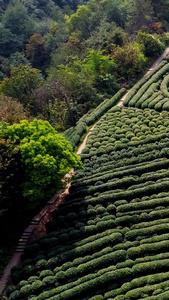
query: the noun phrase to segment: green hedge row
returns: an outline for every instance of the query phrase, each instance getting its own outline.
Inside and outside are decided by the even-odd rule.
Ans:
[[[118,250],[113,253],[106,254],[96,259],[92,259],[86,263],[80,264],[78,266],[70,268],[66,271],[61,271],[56,274],[56,277],[59,282],[67,282],[65,281],[70,280],[72,281],[73,279],[84,275],[87,274],[95,272],[95,271],[107,266],[114,265],[118,262],[123,261],[126,259],[126,251],[122,250]]]
[[[115,189],[120,188],[124,189],[125,188],[129,190],[135,190],[133,189],[144,187],[155,182],[152,182],[158,180],[163,180],[167,181],[168,180],[167,176],[169,176],[169,171],[164,169],[164,171],[162,172],[158,172],[156,171],[151,173],[141,175],[141,177],[129,175],[128,177],[123,177],[122,179],[118,179],[114,178],[114,180],[103,183],[103,181],[97,181],[97,177],[96,176],[95,186],[91,185],[88,184],[88,187],[76,188],[76,192],[72,192],[73,188],[71,189],[70,190],[71,196],[68,200],[78,197],[84,197],[89,194],[91,195],[94,193],[98,192],[100,193],[105,191],[106,190],[111,190]]]
[[[159,87],[161,82],[162,81],[158,81],[156,82],[151,84],[147,90],[146,93],[145,93],[136,101],[134,106],[137,108],[141,108],[142,104],[152,96]],[[131,104],[132,100],[129,104],[131,107]]]
[[[77,124],[76,127],[68,129],[64,134],[64,136],[71,144],[74,149],[79,145],[82,137],[87,131],[88,127],[92,125],[103,115],[112,107],[116,105],[120,99],[124,94],[127,91],[125,90],[127,89],[123,88],[117,92],[111,99],[108,99],[102,102],[97,108],[93,110],[93,112],[87,114],[80,119]]]
[[[164,272],[166,273],[160,273],[148,275],[137,278],[134,279],[129,282],[123,284],[120,289],[115,289],[104,294],[104,298],[106,299],[110,299],[108,298],[111,297],[114,299],[117,299],[115,298],[118,294],[119,295],[123,294],[123,298],[124,300],[124,296],[128,291],[133,290],[137,288],[144,287],[150,285],[150,286],[156,284],[163,282],[164,282],[169,279],[169,272]]]
[[[119,178],[124,176],[127,175],[127,176],[132,175],[141,175],[148,172],[160,170],[162,168],[168,168],[169,164],[169,160],[166,158],[160,158],[162,159],[157,159],[153,161],[141,163],[136,165],[131,165],[126,168],[126,167],[119,171],[113,170],[113,174],[111,170],[107,172],[103,172],[98,175],[100,176],[96,176],[92,175],[90,177],[88,176],[86,180],[83,180],[83,182],[78,182],[81,180],[76,180],[78,186],[86,186],[91,185],[100,180],[103,182],[105,182],[111,179],[115,178]],[[69,190],[72,192],[72,189]]]
[[[169,75],[165,76],[165,77],[162,82],[160,87],[161,91],[166,98],[169,98],[168,86],[169,82]]]
[[[154,199],[154,200],[143,201],[136,203],[131,203],[124,205],[118,206],[117,208],[117,212],[126,212],[133,211],[141,209],[154,208],[158,206],[164,205],[167,206],[169,205],[169,197],[165,197],[165,198]]]
[[[125,105],[123,106],[131,106],[135,105],[136,101],[146,92],[150,85],[157,81],[167,72],[169,68],[167,63],[166,61],[162,61],[162,63],[152,72],[132,88],[131,91],[126,98],[123,104]]]
[[[135,259],[139,257],[143,257],[147,255],[150,255],[163,252],[168,251],[169,247],[169,245],[168,241],[160,241],[162,242],[151,243],[153,244],[147,243],[149,244],[143,244],[137,247],[130,248],[127,252],[127,255],[129,259]],[[145,234],[146,236],[146,233]]]
[[[158,295],[159,298],[157,299],[164,299],[162,298],[161,297],[161,293],[167,288],[169,288],[169,280],[166,281],[152,285],[145,285],[147,286],[137,288],[132,290],[128,292],[124,295],[121,295],[121,297],[125,297],[122,299],[136,299],[145,298],[146,296],[150,297],[147,299],[152,299],[151,295]],[[118,295],[117,297],[116,296],[114,300],[118,300]]]
[[[128,240],[132,240],[136,238],[138,236],[151,236],[151,235],[156,233],[160,234],[165,233],[168,231],[169,227],[169,222],[168,224],[164,224],[156,225],[144,228],[139,229],[131,230],[126,233],[125,238]]]

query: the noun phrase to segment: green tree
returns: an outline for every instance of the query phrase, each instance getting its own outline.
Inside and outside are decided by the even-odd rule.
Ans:
[[[83,37],[86,38],[90,36],[91,29],[90,31],[91,24],[90,22],[91,12],[90,8],[86,5],[80,5],[77,10],[76,13],[72,14],[69,18],[67,15],[66,26],[67,24],[67,29],[69,33],[70,34],[75,31],[77,31],[77,30],[81,32]]]
[[[18,2],[17,4],[12,6],[13,5],[8,6],[2,18],[2,23],[6,29],[9,29],[11,33],[21,37],[25,40],[34,29],[32,25],[33,25],[28,16],[27,11],[24,5],[23,4]]]
[[[107,55],[103,55],[103,51],[99,50],[97,51],[93,50],[89,50],[89,53],[87,57],[82,62],[82,71],[88,78],[91,83],[98,91],[102,93],[113,94],[119,89],[119,87],[116,81],[114,76],[116,67],[115,62]]]
[[[18,100],[22,103],[24,107],[28,107],[32,108],[34,98],[33,96],[34,90],[43,84],[43,79],[41,75],[41,73],[38,69],[32,68],[27,65],[20,65],[19,67],[15,67],[11,66],[11,71],[10,78],[4,78],[0,85],[0,93]]]
[[[27,58],[31,63],[34,68],[39,68],[40,70],[44,62],[46,57],[45,52],[44,46],[45,42],[45,41],[40,34],[33,34],[29,39],[27,44],[26,45],[26,56]]]
[[[23,119],[27,119],[29,120],[31,119],[30,115],[28,111],[24,111],[24,109],[21,103],[18,101],[6,96],[2,95],[0,95],[0,122],[5,121],[10,124],[12,124],[18,122]]]
[[[82,62],[76,57],[72,57],[72,62],[66,66],[62,65],[58,66],[58,68],[51,68],[50,70],[49,79],[55,81],[54,78],[58,78],[60,85],[56,84],[55,94],[58,99],[65,99],[66,103],[69,113],[69,117],[71,125],[75,125],[75,121],[90,109],[93,107],[97,106],[98,102],[98,98],[96,90],[92,85],[89,79],[82,71]]]
[[[159,56],[162,52],[164,50],[165,46],[161,43],[156,35],[149,34],[141,31],[138,31],[135,39],[137,43],[139,43],[142,47],[143,51],[145,55],[145,56],[150,57],[155,57]]]
[[[169,30],[168,22],[169,8],[169,0],[151,0],[151,1],[156,17],[157,18],[162,22],[166,30]]]
[[[92,32],[90,37],[86,42],[88,48],[91,48],[96,50],[100,49],[105,51],[106,54],[110,54],[111,44],[122,46],[126,43],[128,42],[128,37],[126,33],[122,28],[118,27],[117,27],[115,23],[106,22],[104,19],[103,21],[101,21],[99,28],[98,28]]]
[[[152,4],[150,0],[127,0],[126,3],[126,9],[128,13],[127,14],[129,23],[128,24],[130,31],[134,31],[139,30],[142,26],[146,26],[152,22],[153,13],[154,13]]]
[[[0,33],[1,31],[0,40],[0,55],[7,57],[8,57],[14,52],[22,49],[23,45],[23,43],[22,39],[15,34],[12,34],[10,30],[10,29],[4,27],[4,26],[1,22],[0,25]]]
[[[0,137],[0,171],[1,169],[0,176],[0,225],[2,229],[3,227],[2,234],[2,240],[4,244],[5,240],[8,244],[9,234],[10,238],[14,238],[16,228],[21,235],[20,228],[22,227],[23,219],[22,220],[25,202],[23,201],[22,190],[22,185],[24,181],[24,169],[23,165],[21,161],[21,156],[19,148],[14,145],[14,143]],[[0,131],[2,134],[2,125],[5,124],[1,122],[0,125]],[[12,237],[10,234],[12,231]],[[20,219],[20,224],[18,223]]]
[[[112,53],[112,57],[116,63],[119,76],[123,79],[128,80],[134,79],[137,75],[139,75],[143,68],[147,59],[142,51],[141,47],[138,43],[134,42],[127,44],[123,47],[116,47]]]
[[[4,140],[9,141],[20,154],[19,162],[17,163],[23,165],[24,175],[24,181],[21,185],[22,192],[22,196],[24,200],[26,209],[32,209],[36,208],[46,200],[50,198],[63,184],[61,180],[65,174],[72,168],[77,168],[82,166],[80,159],[73,151],[68,141],[54,130],[54,129],[47,121],[37,120],[36,119],[30,123],[26,120],[20,121],[21,122],[7,127],[1,131],[1,136]],[[15,187],[17,191],[17,185]],[[2,189],[3,191],[3,184]]]
[[[100,1],[105,15],[108,22],[112,22],[116,23],[116,25],[124,29],[125,28],[125,24],[127,20],[127,15],[126,6],[123,4],[126,3],[122,0],[110,0],[102,1],[102,0]]]
[[[85,74],[91,77],[90,78],[93,84],[97,80],[99,76],[103,76],[113,71],[115,67],[115,64],[113,60],[111,60],[109,56],[105,55],[103,55],[103,51],[99,50],[97,51],[93,50],[89,50],[89,53],[87,57],[83,60],[82,65],[82,69]]]
[[[26,58],[24,54],[24,53],[17,51],[18,52],[13,52],[15,53],[11,54],[10,59],[10,65],[15,66],[13,67],[18,67],[22,64],[23,65],[30,65],[29,61]]]

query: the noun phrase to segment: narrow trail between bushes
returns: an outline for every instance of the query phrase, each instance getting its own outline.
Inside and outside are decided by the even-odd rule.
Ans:
[[[6,267],[3,274],[2,278],[0,280],[0,295],[2,294],[8,282],[10,282],[10,274],[12,267],[17,265],[19,262],[26,246],[30,241],[43,235],[46,234],[45,226],[48,221],[52,219],[52,212],[64,201],[65,197],[69,192],[69,188],[71,184],[70,180],[74,174],[73,168],[68,174],[66,174],[63,180],[67,180],[67,184],[64,190],[57,193],[47,202],[46,206],[42,209],[40,213],[33,218],[30,224],[23,233],[22,237],[21,237],[14,253],[9,263]],[[160,64],[160,63],[169,53],[169,47],[167,47],[163,53],[154,63],[145,74],[143,77],[145,77]],[[80,155],[84,148],[85,148],[88,137],[90,135],[96,124],[96,122],[88,133],[79,147],[76,154]],[[119,102],[116,106],[121,107],[123,106],[123,102],[126,98],[130,91],[129,89],[124,96],[121,98]],[[7,299],[4,293],[1,297],[1,299]]]
[[[96,122],[91,129],[90,129],[88,133],[84,139],[82,143],[79,147],[76,153],[78,155],[80,155],[84,148],[85,148],[88,137],[89,136],[96,125]]]

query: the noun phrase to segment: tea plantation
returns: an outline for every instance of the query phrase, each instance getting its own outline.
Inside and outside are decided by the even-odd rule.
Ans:
[[[58,210],[53,212],[53,220],[47,224],[48,235],[44,236],[28,245],[23,256],[21,264],[12,270],[12,277],[14,286],[10,287],[7,294],[9,300],[64,300],[68,299],[77,300],[124,300],[139,299],[154,300],[169,299],[169,111],[168,85],[169,81],[169,65],[167,61],[163,61],[157,69],[136,85],[125,100],[125,105],[130,107],[112,107],[100,119],[89,136],[86,147],[81,155],[84,165],[84,169],[77,172],[76,177],[70,188],[70,194],[66,196],[65,202],[60,205]]]
[[[169,93],[168,89],[169,83],[169,62],[168,64],[169,57],[167,57],[167,60],[164,60],[161,63],[157,68],[146,77],[142,77],[144,78],[136,84],[131,90],[124,102],[124,105],[127,106],[145,109],[145,108],[149,108],[154,109],[160,112],[163,110],[169,111]]]

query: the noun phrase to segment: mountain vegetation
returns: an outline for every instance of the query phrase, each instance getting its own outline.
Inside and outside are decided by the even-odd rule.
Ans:
[[[14,249],[16,242],[24,228],[50,197],[65,184],[60,180],[72,167],[76,169],[81,168],[77,173],[66,200],[53,214],[53,220],[46,225],[47,235],[31,243],[26,249],[19,266],[14,267],[11,273],[13,284],[7,291],[7,300],[56,300],[63,299],[96,300],[109,299],[121,300],[144,298],[148,300],[168,299],[168,212],[169,100],[168,83],[169,57],[164,58],[157,68],[139,80],[150,66],[169,44],[169,0],[48,0],[0,0],[0,203],[0,225],[3,243],[0,253],[1,272],[6,262],[4,258],[10,250]],[[80,159],[74,152],[89,128],[97,122]],[[123,107],[116,106],[129,87],[131,89],[124,100]]]
[[[63,131],[69,127],[74,126],[80,117],[90,110],[96,107],[106,98],[110,98],[123,86],[129,87],[139,78],[147,66],[151,64],[152,60],[160,54],[168,43],[168,29],[167,14],[169,10],[167,1],[139,0],[135,1],[129,0],[99,0],[79,1],[63,0],[58,1],[20,0],[5,0],[0,2],[0,28],[1,32],[0,41],[0,93],[20,102],[24,109],[29,112],[31,116],[49,121],[52,126],[59,131]]]

